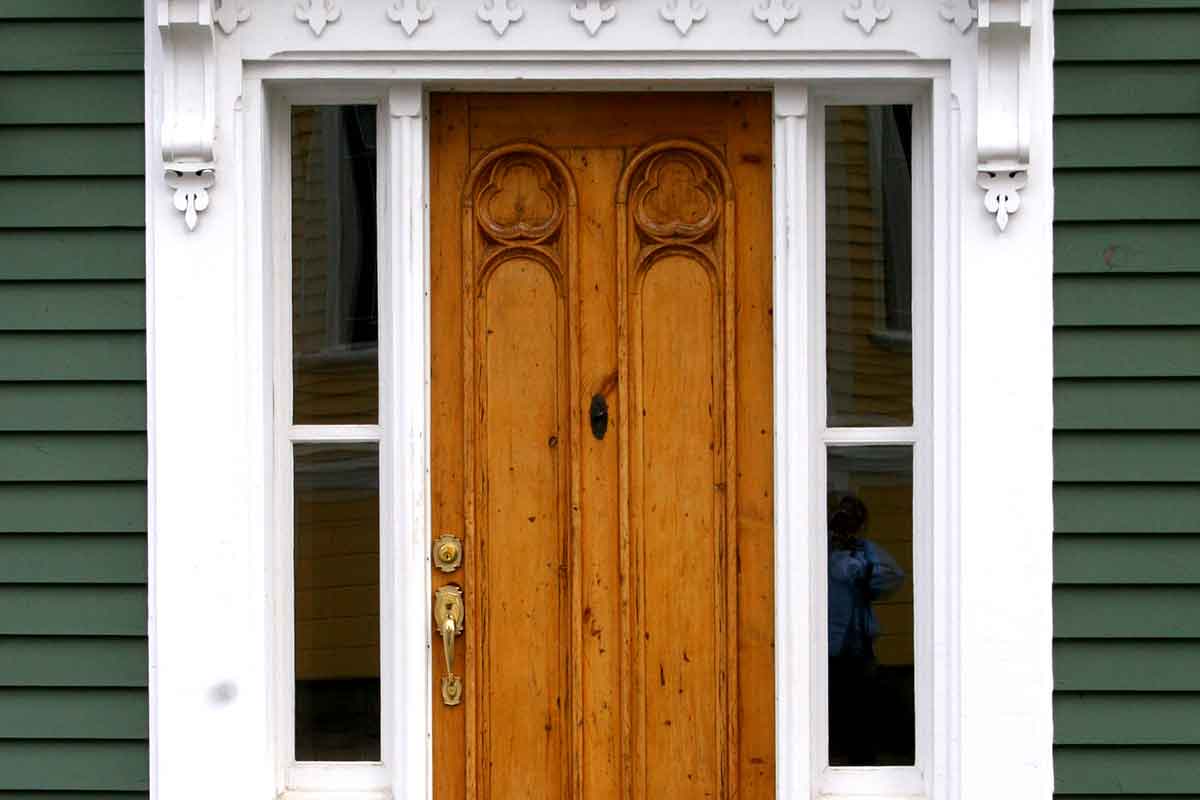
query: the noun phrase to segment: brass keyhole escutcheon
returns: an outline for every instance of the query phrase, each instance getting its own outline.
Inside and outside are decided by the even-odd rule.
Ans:
[[[452,573],[461,567],[463,559],[463,548],[462,541],[457,537],[451,534],[444,534],[435,541],[433,551],[433,558],[435,566],[444,573]]]

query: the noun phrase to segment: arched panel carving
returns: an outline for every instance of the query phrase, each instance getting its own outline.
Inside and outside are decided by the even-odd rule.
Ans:
[[[630,161],[619,184],[617,203],[621,424],[626,476],[621,485],[622,528],[621,557],[627,592],[623,597],[626,651],[623,662],[632,678],[626,759],[635,796],[660,796],[674,786],[694,786],[696,796],[730,797],[737,792],[739,763],[738,720],[738,597],[736,498],[735,396],[733,184],[719,153],[689,140],[669,140],[645,148]],[[654,760],[653,753],[675,753],[669,766]]]
[[[466,177],[461,200],[464,430],[464,523],[467,616],[466,637],[466,780],[480,799],[526,796],[578,796],[576,718],[582,707],[573,678],[580,673],[578,637],[579,597],[577,560],[572,554],[578,540],[577,501],[562,502],[577,493],[580,424],[570,411],[578,404],[572,393],[578,381],[577,195],[570,171],[557,155],[537,144],[523,142],[490,149]],[[493,668],[517,658],[526,666],[519,670]],[[533,771],[518,766],[532,763],[545,766]]]

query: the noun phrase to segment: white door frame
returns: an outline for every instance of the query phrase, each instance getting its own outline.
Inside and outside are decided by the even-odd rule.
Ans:
[[[879,87],[898,80],[927,88],[933,115],[932,247],[935,324],[933,343],[935,594],[933,752],[920,794],[932,797],[1048,797],[1051,791],[1051,357],[1050,2],[1013,0],[1030,35],[1025,51],[993,45],[937,15],[957,4],[933,0],[894,13],[872,38],[845,19],[805,20],[828,45],[786,50],[753,15],[696,47],[672,25],[557,50],[511,49],[482,22],[486,53],[463,51],[476,29],[429,38],[421,51],[372,44],[384,22],[343,18],[335,23],[363,38],[355,50],[268,15],[296,4],[266,0],[227,38],[217,31],[228,18],[205,19],[206,0],[162,0],[147,4],[147,296],[150,468],[151,776],[155,798],[274,797],[285,783],[276,753],[277,661],[272,492],[271,340],[269,275],[278,251],[272,240],[271,116],[273,99],[286,86],[306,86],[306,96],[340,103],[363,97],[386,97],[388,185],[382,207],[402,236],[381,231],[390,281],[383,286],[401,330],[383,355],[396,378],[384,391],[384,423],[396,432],[385,478],[409,490],[393,496],[390,586],[397,610],[385,637],[394,721],[384,752],[392,797],[427,798],[431,787],[428,523],[427,137],[423,101],[428,88],[520,86],[527,89],[764,88],[775,91],[776,705],[779,798],[809,798],[820,792],[813,760],[814,671],[807,642],[819,630],[807,520],[819,501],[812,490],[814,382],[811,373],[815,191],[807,121],[809,93]],[[975,127],[989,95],[1011,78],[1019,99],[1013,142],[995,145]],[[982,174],[990,205],[1006,203],[995,181],[1018,171],[1029,181],[1003,235],[976,182]],[[551,43],[580,31],[553,0],[527,0],[526,14],[544,14]],[[982,0],[981,23],[1009,4]]]

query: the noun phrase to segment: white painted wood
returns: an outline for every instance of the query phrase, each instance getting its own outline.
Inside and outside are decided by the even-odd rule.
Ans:
[[[775,421],[775,557],[776,785],[778,798],[805,798],[813,796],[817,756],[813,749],[811,717],[822,701],[814,692],[814,659],[810,645],[819,629],[813,594],[825,571],[814,575],[811,569],[814,549],[810,513],[814,503],[812,423],[816,401],[809,364],[811,294],[814,289],[812,228],[809,206],[813,199],[809,176],[809,89],[803,82],[782,82],[775,85],[774,257]]]
[[[329,442],[340,443],[377,442],[382,439],[384,427],[379,425],[289,425],[284,421],[282,431],[288,440],[292,442]]]
[[[524,15],[524,10],[519,4],[519,0],[481,0],[477,13],[481,20],[491,25],[497,36],[503,36],[510,24],[520,21]]]
[[[278,123],[285,98],[299,93],[312,102],[393,102],[392,82],[402,81],[401,97],[420,97],[418,86],[533,90],[776,87],[776,262],[802,273],[776,272],[778,394],[790,417],[777,431],[778,553],[791,564],[809,558],[824,522],[806,517],[817,473],[813,370],[803,371],[815,256],[811,222],[821,204],[812,176],[817,107],[797,111],[799,90],[826,97],[853,81],[913,90],[930,100],[932,197],[930,322],[932,449],[919,457],[933,479],[930,525],[949,534],[931,554],[931,694],[925,780],[932,798],[1049,797],[1051,792],[1051,220],[1050,148],[1052,23],[1049,0],[1030,2],[1030,171],[1019,217],[1000,238],[978,188],[978,37],[953,0],[903,3],[869,37],[842,16],[839,4],[805,5],[797,23],[775,31],[753,12],[761,0],[708,4],[708,18],[684,35],[661,18],[662,3],[625,3],[594,39],[562,0],[523,0],[524,19],[501,36],[476,17],[476,2],[442,3],[411,39],[387,19],[388,1],[343,4],[342,18],[319,36],[295,18],[293,0],[260,0],[232,36],[214,37],[215,185],[201,224],[189,234],[160,175],[168,64],[156,24],[158,4],[147,0],[147,265],[150,480],[151,775],[154,798],[273,797],[286,789],[290,741],[279,720],[291,720],[282,687],[292,647],[276,620],[290,618],[275,528],[289,502],[276,491],[276,436],[270,367],[278,334],[272,287],[287,244],[286,132]],[[380,444],[391,476],[418,475],[386,501],[395,543],[386,580],[401,610],[389,626],[387,767],[394,797],[428,797],[430,772],[426,536],[425,400],[410,395],[413,406],[387,401]],[[385,292],[395,306],[425,300],[425,139],[420,114],[389,114],[381,144],[389,219],[380,236],[396,280]],[[811,722],[824,700],[814,696],[814,658],[806,638],[777,641],[781,660],[777,688],[780,797],[812,797],[819,778]],[[816,631],[813,575],[792,574],[780,594],[779,631]],[[420,374],[414,391],[427,392],[425,316],[396,319],[421,334],[395,333],[402,346],[381,356],[398,374]],[[411,197],[422,223],[393,227],[401,196]],[[1022,308],[1022,325],[1011,325],[1011,308]]]
[[[323,34],[327,25],[340,19],[342,13],[337,0],[299,0],[295,9],[295,15],[298,20],[307,24],[314,35],[319,37]]]
[[[693,25],[704,20],[709,13],[704,0],[665,0],[660,12],[664,20],[673,23],[680,35],[685,36],[689,33]]]
[[[208,208],[210,200],[208,191],[215,183],[213,150],[215,137],[215,54],[213,9],[209,0],[157,0],[153,14],[145,17],[156,21],[165,57],[172,65],[163,77],[161,125],[162,175],[173,193],[172,206],[183,215],[188,230],[194,230],[198,223],[199,214]],[[236,25],[237,14],[231,20],[228,9],[222,6],[218,20],[222,26]]]
[[[1032,17],[1031,0],[978,0],[979,51],[978,56],[978,185],[985,191],[984,202],[987,211],[995,215],[998,229],[1003,233],[1007,228],[1010,216],[1020,209],[1020,190],[1025,187],[1030,166],[1030,52]]]
[[[836,428],[824,428],[820,435],[822,440],[828,445],[908,444],[913,444],[917,442],[919,437],[917,427],[882,427]]]
[[[384,695],[386,758],[391,770],[394,797],[426,797],[432,792],[432,725],[430,656],[431,592],[428,429],[429,425],[428,229],[426,127],[422,84],[413,82],[392,84],[386,103],[387,144],[386,157],[386,224],[380,226],[387,249],[388,279],[382,290],[388,297],[386,371],[390,376],[383,398],[388,427],[396,433],[389,441],[388,474],[394,488],[387,523],[392,532],[388,566],[384,576],[391,601],[384,610],[384,666],[390,689]]]
[[[889,19],[892,14],[892,9],[888,4],[888,0],[848,0],[843,12],[847,19],[857,23],[864,33],[868,35],[872,33],[876,25]]]
[[[401,25],[407,35],[412,36],[421,24],[432,19],[434,9],[431,0],[395,0],[388,9],[388,18]]]
[[[828,706],[822,701],[811,718],[812,736],[818,756],[816,783],[819,796],[930,797],[955,797],[953,783],[937,780],[932,761],[936,742],[944,735],[932,707],[937,693],[933,678],[938,656],[934,647],[933,565],[935,554],[945,548],[956,532],[940,526],[934,512],[934,485],[931,479],[932,463],[944,457],[941,446],[949,432],[933,425],[932,404],[935,366],[932,331],[934,317],[947,318],[947,310],[937,305],[932,294],[932,277],[937,257],[932,235],[939,223],[934,209],[949,191],[944,181],[939,183],[934,172],[934,134],[933,97],[939,89],[937,79],[924,90],[901,87],[886,89],[866,81],[843,84],[814,98],[813,157],[815,167],[812,218],[816,254],[813,269],[816,283],[811,302],[809,338],[813,346],[807,357],[808,368],[816,375],[816,417],[813,421],[813,449],[819,454],[813,467],[816,486],[809,515],[812,529],[822,534],[814,539],[809,571],[820,577],[815,587],[816,625],[812,638],[814,697],[828,697],[827,559],[826,538],[827,454],[830,448],[881,445],[909,445],[913,447],[913,546],[914,676],[916,696],[916,759],[913,767],[850,768],[828,766]],[[914,425],[909,427],[827,428],[827,319],[825,284],[825,107],[829,105],[881,105],[904,102],[913,105],[912,300],[913,321],[912,338]]]
[[[214,0],[213,13],[214,19],[224,34],[231,35],[240,23],[247,21],[250,17],[251,11],[237,0]]]
[[[758,0],[753,9],[754,18],[766,24],[774,34],[779,34],[787,23],[798,18],[801,12],[798,0]]]
[[[332,763],[309,762],[290,765],[287,769],[288,794],[324,799],[331,794],[342,793],[387,792],[392,788],[391,771],[384,764],[358,763]]]
[[[584,25],[590,35],[595,36],[603,24],[615,19],[617,10],[615,6],[614,0],[576,0],[569,11],[572,19]]]

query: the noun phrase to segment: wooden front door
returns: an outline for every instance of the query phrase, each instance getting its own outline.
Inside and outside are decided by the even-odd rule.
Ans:
[[[774,793],[771,126],[768,94],[690,94],[435,95],[431,101],[432,469],[433,534],[462,537],[464,559],[452,572],[434,571],[433,588],[460,587],[464,616],[451,667],[462,683],[442,691],[447,667],[441,631],[432,638],[435,800],[689,800],[693,798],[771,798]]]

